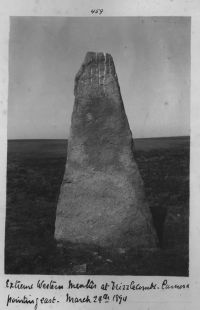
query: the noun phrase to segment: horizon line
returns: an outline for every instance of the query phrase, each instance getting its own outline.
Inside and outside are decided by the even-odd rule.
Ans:
[[[182,136],[169,136],[153,137],[145,137],[137,138],[133,138],[133,140],[150,139],[167,139],[171,138],[169,139],[184,138],[190,138],[190,135],[186,135]],[[55,140],[53,141],[58,140],[58,141],[61,140],[67,140],[70,138],[19,138],[15,139],[7,139],[7,141],[17,141],[15,140],[19,141],[30,140],[28,141],[33,140]]]

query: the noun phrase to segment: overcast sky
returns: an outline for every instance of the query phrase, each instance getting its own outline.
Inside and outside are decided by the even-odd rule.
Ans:
[[[131,129],[135,138],[189,135],[190,87],[190,18],[184,17],[98,17],[12,17],[10,32],[8,126],[8,139],[62,139],[68,138],[71,116],[74,100],[73,88],[75,75],[79,69],[87,51],[104,52],[110,53],[113,57],[120,85],[123,101]]]

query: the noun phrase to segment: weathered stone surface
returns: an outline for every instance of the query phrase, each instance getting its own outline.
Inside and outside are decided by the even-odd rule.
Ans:
[[[82,65],[76,76],[74,89],[75,101],[71,123],[71,129],[68,147],[66,168],[58,202],[55,229],[55,238],[60,241],[68,241],[82,243],[95,244],[101,246],[122,247],[136,246],[155,247],[157,238],[152,223],[151,213],[145,200],[142,180],[136,163],[134,159],[133,140],[124,108],[114,64],[111,55],[100,53],[88,52]]]

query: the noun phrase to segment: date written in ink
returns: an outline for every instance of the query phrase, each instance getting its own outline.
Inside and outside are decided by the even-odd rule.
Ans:
[[[101,15],[103,13],[103,9],[92,9],[91,12],[93,15]]]
[[[101,304],[105,303],[114,302],[118,304],[122,304],[122,303],[127,301],[127,296],[119,295],[118,294],[114,295],[110,298],[111,297],[107,294],[100,295],[96,295],[92,297],[88,295],[87,296],[79,297],[72,296],[67,293],[66,296],[66,302],[69,303],[94,303]]]
[[[93,296],[93,302],[102,303],[102,302],[106,303],[110,302],[110,298],[108,294],[104,294],[103,296]],[[116,294],[117,295],[113,295],[112,300],[114,302],[120,304],[127,301],[127,296],[120,295]]]

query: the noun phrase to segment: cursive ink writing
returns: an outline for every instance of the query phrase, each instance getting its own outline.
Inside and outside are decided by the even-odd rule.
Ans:
[[[18,298],[10,296],[10,294],[8,294],[7,301],[6,306],[7,304],[7,308],[8,307],[10,303],[14,303],[14,304],[18,303],[27,304],[34,304],[35,302],[35,300],[25,295],[22,297],[16,297]]]
[[[33,284],[25,284],[18,280],[14,281],[16,282],[11,282],[8,278],[6,281],[6,288],[13,289],[33,289]]]
[[[66,302],[71,303],[91,303],[91,301],[89,295],[88,295],[85,297],[71,297],[67,292],[66,297]]]
[[[175,284],[171,285],[167,283],[169,282],[165,279],[162,283],[162,289],[185,289],[189,288],[189,284],[188,283],[186,284]]]
[[[78,289],[82,288],[91,289],[96,289],[97,286],[96,285],[93,280],[88,279],[86,283],[85,284],[81,283],[74,283],[70,280],[69,279],[68,285],[68,289]]]
[[[153,288],[153,290],[157,288],[157,284],[152,282],[151,283],[150,285],[140,285],[139,283],[135,283],[135,281],[131,281],[131,283],[127,284],[123,284],[122,282],[120,283],[116,283],[115,281],[111,281],[112,286],[111,289],[114,290],[144,290],[142,291],[148,290],[152,290]]]
[[[57,284],[57,282],[52,280],[48,283],[47,284],[44,280],[40,281],[42,280],[38,280],[37,284],[37,288],[42,289],[50,289],[61,290],[63,289],[63,285],[61,285]]]

